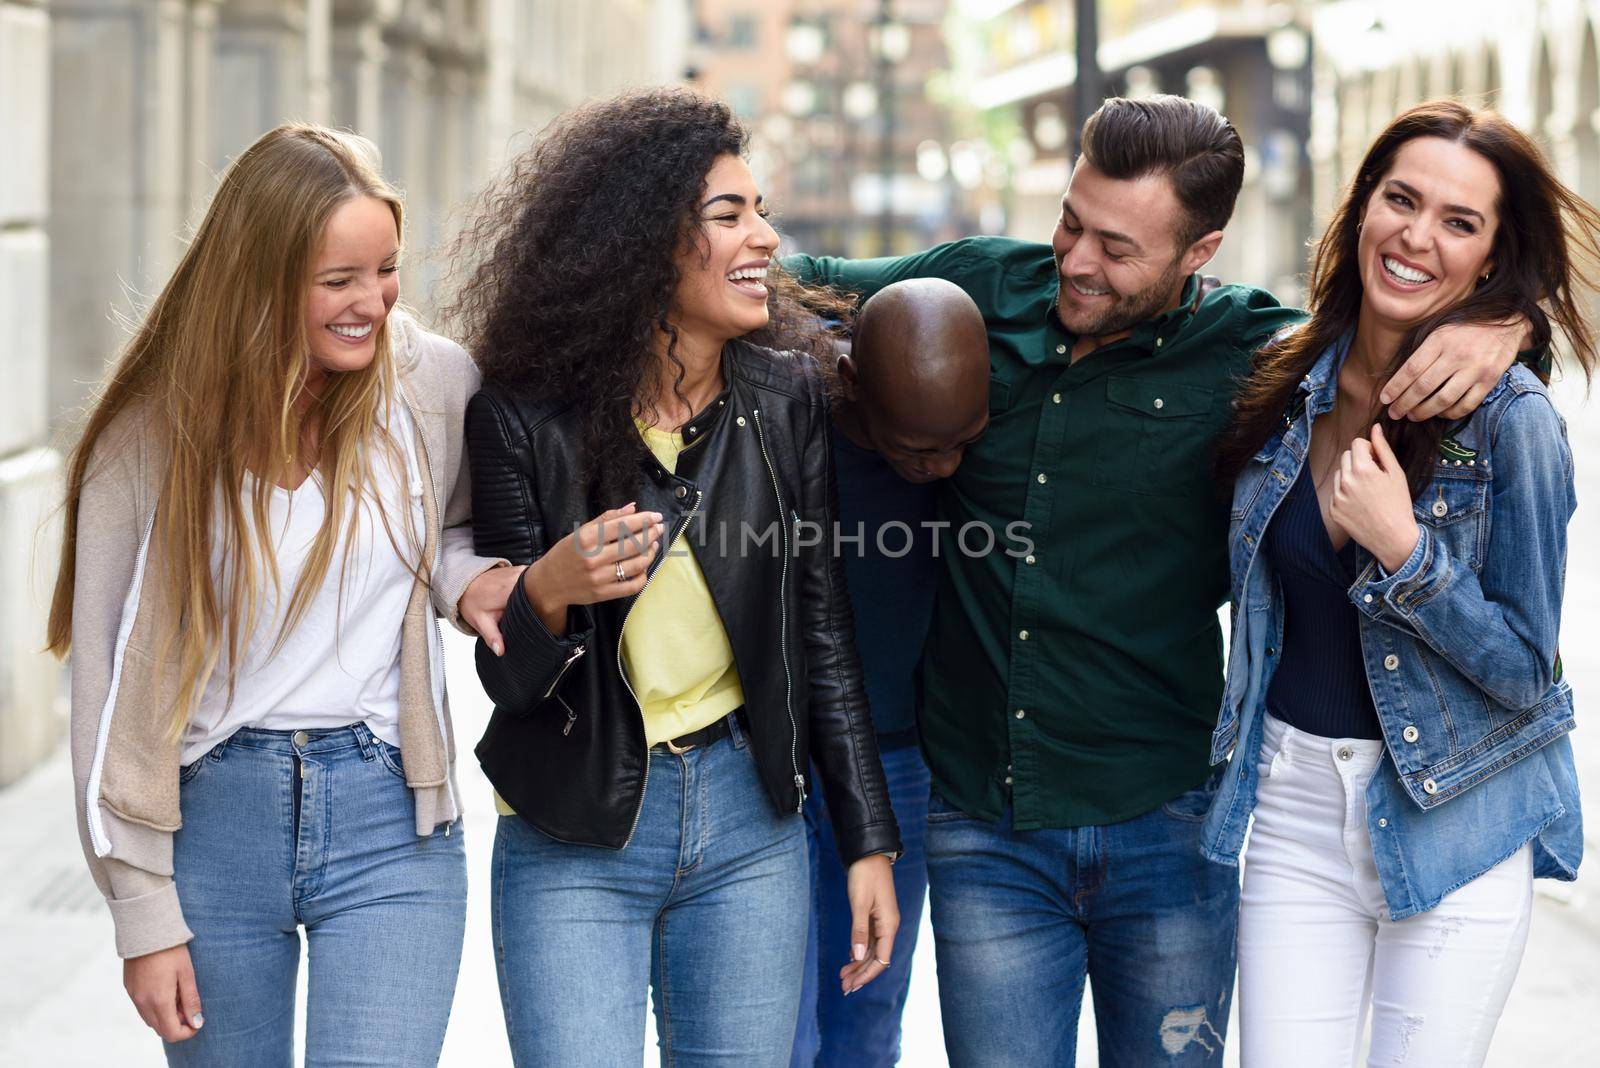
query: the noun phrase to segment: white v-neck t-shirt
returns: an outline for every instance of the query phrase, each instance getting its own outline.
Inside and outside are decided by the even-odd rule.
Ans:
[[[299,622],[274,655],[284,615],[326,511],[324,489],[315,473],[294,490],[275,487],[268,510],[279,574],[278,590],[266,582],[252,633],[248,636],[230,703],[226,652],[208,683],[183,737],[180,763],[187,765],[242,728],[285,730],[332,728],[362,722],[381,740],[398,747],[401,631],[424,541],[421,477],[414,450],[414,425],[403,404],[394,403],[387,423],[399,440],[401,468],[397,470],[387,448],[373,448],[373,481],[361,503],[354,549],[348,555],[342,531],[324,581]],[[214,581],[225,582],[220,547],[213,554]],[[374,505],[380,500],[390,523],[387,531]],[[240,491],[248,499],[250,484]]]

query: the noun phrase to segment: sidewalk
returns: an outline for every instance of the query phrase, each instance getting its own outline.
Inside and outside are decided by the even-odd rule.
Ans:
[[[74,824],[70,774],[64,749],[27,778],[0,793],[0,1065],[22,1068],[100,1068],[110,1062],[128,1068],[163,1065],[159,1044],[139,1019],[121,989],[121,966],[113,954],[110,919],[83,865]],[[1600,808],[1591,806],[1585,876],[1573,886],[1539,882],[1530,944],[1488,1062],[1495,1068],[1572,1068],[1593,1063],[1593,1019],[1600,1002]],[[448,1068],[487,1068],[509,1064],[488,929],[487,875],[494,817],[490,793],[469,752],[488,715],[487,702],[475,680],[469,642],[447,633],[447,659],[460,748],[471,888],[465,954],[442,1064]],[[1600,797],[1600,659],[1600,563],[1591,550],[1600,543],[1600,411],[1569,388],[1560,395],[1578,465],[1580,508],[1571,530],[1563,656],[1578,693],[1580,728],[1573,736],[1582,780],[1591,801]],[[944,1064],[931,936],[925,924],[905,1018],[904,1065],[933,1068]],[[1091,1010],[1084,1017],[1079,1066],[1095,1064]],[[646,1064],[654,1064],[654,1023],[646,1023]]]

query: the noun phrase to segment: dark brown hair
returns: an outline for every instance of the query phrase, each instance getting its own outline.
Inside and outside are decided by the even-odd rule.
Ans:
[[[1521,314],[1531,322],[1536,347],[1552,344],[1552,321],[1587,378],[1597,359],[1593,332],[1581,311],[1581,291],[1595,289],[1595,267],[1600,264],[1600,212],[1561,183],[1535,143],[1497,112],[1443,99],[1417,105],[1394,119],[1371,146],[1312,256],[1308,284],[1310,320],[1272,340],[1262,349],[1236,403],[1235,422],[1219,446],[1218,474],[1230,483],[1281,424],[1300,381],[1325,351],[1355,327],[1364,292],[1357,252],[1363,210],[1404,144],[1419,137],[1435,137],[1464,145],[1491,163],[1499,177],[1498,224],[1492,250],[1493,272],[1463,300],[1411,328],[1392,359],[1385,378],[1393,375],[1427,334],[1447,323],[1499,323]],[[1445,420],[1397,421],[1375,412],[1408,475],[1414,495],[1426,486],[1439,441],[1448,430]]]
[[[1082,158],[1108,177],[1117,180],[1135,180],[1155,173],[1168,175],[1187,220],[1176,236],[1180,252],[1206,234],[1226,228],[1242,185],[1245,163],[1241,139],[1232,124],[1212,108],[1178,96],[1158,95],[1137,99],[1115,98],[1106,100],[1087,120],[1082,131]]]
[[[449,251],[454,294],[444,317],[458,332],[488,382],[540,403],[575,407],[581,426],[582,479],[596,503],[627,501],[648,451],[632,420],[640,404],[668,384],[676,392],[684,374],[670,315],[679,277],[674,255],[682,246],[703,244],[698,211],[707,173],[721,156],[743,156],[748,136],[726,103],[688,89],[634,90],[581,105],[555,119],[480,197],[474,215]],[[767,279],[770,323],[745,339],[776,349],[831,356],[828,322],[848,321],[852,305],[826,291],[804,288],[773,264]],[[654,353],[657,332],[668,337],[666,366]]]

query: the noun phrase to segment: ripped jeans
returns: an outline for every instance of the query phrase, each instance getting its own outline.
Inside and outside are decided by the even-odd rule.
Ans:
[[[1233,983],[1239,885],[1236,869],[1206,861],[1199,852],[1200,825],[1217,787],[1214,780],[1134,819],[1110,825],[1014,831],[1009,807],[998,823],[967,816],[934,791],[930,801],[925,843],[944,1035],[951,1068],[1055,1068],[1075,1064],[1079,1014],[1086,978],[1091,985],[1101,1067],[1221,1065]]]
[[[1373,1017],[1368,1065],[1481,1066],[1521,960],[1528,933],[1532,894],[1531,850],[1526,844],[1503,862],[1446,896],[1436,908],[1398,922],[1390,921],[1372,854],[1364,792],[1371,775],[1387,765],[1382,741],[1325,738],[1300,731],[1269,715],[1264,728],[1257,807],[1245,855],[1239,938],[1241,1054],[1244,1067],[1348,1068],[1356,1062],[1369,1003]],[[1448,804],[1472,803],[1470,792]]]

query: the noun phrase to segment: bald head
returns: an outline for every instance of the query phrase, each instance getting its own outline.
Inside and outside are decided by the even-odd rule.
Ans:
[[[857,319],[850,355],[840,360],[840,373],[861,434],[908,480],[925,481],[948,476],[958,466],[964,447],[982,433],[987,421],[989,366],[987,332],[981,312],[962,288],[942,279],[928,278],[900,281],[878,292],[865,303]]]

